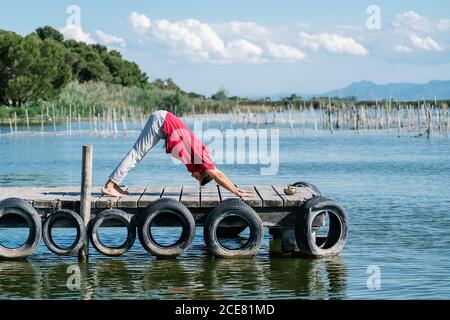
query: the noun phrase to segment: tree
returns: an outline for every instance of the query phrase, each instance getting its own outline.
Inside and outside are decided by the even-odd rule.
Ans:
[[[65,85],[71,80],[71,72],[70,68],[66,63],[66,50],[61,44],[51,39],[47,39],[43,42],[36,34],[31,34],[21,40],[15,51],[15,60],[11,68],[13,76],[9,79],[6,89],[6,95],[13,105],[20,105],[28,100],[49,99],[57,96]]]
[[[3,31],[5,30],[0,30],[0,103],[5,104],[9,104],[9,100],[6,94],[6,90],[8,85],[8,81],[14,76],[13,70],[12,69],[15,58],[15,53],[16,49],[19,45],[21,40],[21,36],[13,32]]]
[[[46,26],[36,29],[36,33],[40,38],[41,40],[52,39],[58,42],[62,42],[61,43],[64,41],[64,37],[60,32],[53,28],[49,26]]]
[[[211,96],[212,99],[215,100],[226,100],[227,98],[227,92],[223,89],[220,90],[216,93]]]

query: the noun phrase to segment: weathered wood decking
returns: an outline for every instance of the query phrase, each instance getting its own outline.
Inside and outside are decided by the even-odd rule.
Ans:
[[[226,199],[238,197],[225,189],[216,185],[210,185],[200,188],[192,185],[184,186],[169,186],[132,187],[126,188],[129,194],[121,198],[107,197],[101,195],[101,187],[93,187],[91,208],[103,209],[110,208],[121,208],[126,209],[139,208],[143,208],[147,206],[152,202],[160,198],[170,198],[179,201],[189,208],[213,208]],[[51,209],[57,207],[68,207],[75,208],[79,206],[80,198],[80,187],[14,187],[12,188],[0,188],[0,201],[10,197],[18,197],[26,200],[34,207],[38,209]],[[240,186],[241,188],[249,190],[253,192],[253,197],[243,198],[246,203],[254,208],[269,207],[294,207],[300,205],[305,201],[311,198],[316,193],[312,189],[305,187],[297,188],[297,193],[293,195],[286,195],[283,190],[285,186],[277,185],[258,185],[254,186]]]
[[[121,198],[107,197],[101,195],[101,187],[93,187],[91,202],[92,215],[95,215],[101,211],[110,208],[121,209],[131,214],[137,214],[154,201],[160,198],[170,198],[180,202],[190,209],[197,223],[202,224],[205,214],[225,200],[238,197],[219,186],[210,184],[200,189],[197,185],[176,186],[172,185],[162,186],[137,186],[126,188],[129,194]],[[288,227],[293,225],[294,220],[292,208],[299,206],[316,194],[313,189],[306,187],[298,187],[295,195],[286,195],[284,191],[285,185],[253,185],[249,186],[238,186],[254,192],[252,197],[242,199],[258,213],[266,226]],[[7,198],[16,197],[26,200],[41,214],[45,215],[61,208],[73,210],[79,212],[80,208],[80,187],[13,187],[11,188],[0,188],[0,201]]]

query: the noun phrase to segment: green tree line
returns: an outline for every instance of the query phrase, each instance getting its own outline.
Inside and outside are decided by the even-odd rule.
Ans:
[[[148,85],[148,76],[142,72],[136,63],[125,60],[117,50],[109,50],[104,46],[96,44],[90,45],[72,40],[64,40],[63,35],[52,27],[47,26],[38,29],[34,32],[24,37],[10,31],[0,30],[0,104],[14,106],[20,106],[28,101],[49,100],[58,97],[65,86],[72,81],[82,83],[92,81],[99,81],[109,84],[116,84],[124,86],[131,86],[144,87]]]

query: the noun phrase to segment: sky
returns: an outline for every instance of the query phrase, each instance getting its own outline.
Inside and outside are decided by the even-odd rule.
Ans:
[[[368,80],[381,84],[397,82],[423,83],[432,80],[450,80],[450,1],[420,1],[410,0],[383,1],[348,0],[334,1],[244,0],[210,1],[202,0],[189,1],[181,0],[161,1],[113,0],[79,1],[51,0],[30,1],[20,0],[10,1],[0,0],[0,28],[25,35],[44,25],[49,25],[61,31],[67,39],[103,44],[122,53],[126,59],[134,61],[149,75],[151,80],[171,78],[185,90],[209,95],[223,88],[231,95],[262,96],[296,93],[320,93],[344,87],[354,82]]]

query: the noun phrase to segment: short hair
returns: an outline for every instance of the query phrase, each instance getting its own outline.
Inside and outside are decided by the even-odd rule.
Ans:
[[[209,174],[207,172],[203,171],[201,172],[202,176],[202,181],[200,183],[201,186],[204,186],[213,180]]]

